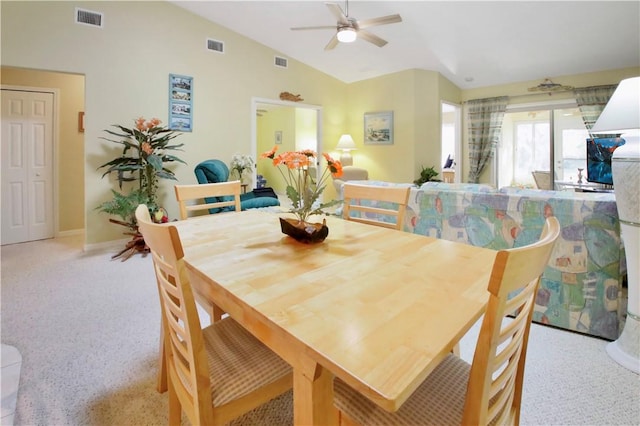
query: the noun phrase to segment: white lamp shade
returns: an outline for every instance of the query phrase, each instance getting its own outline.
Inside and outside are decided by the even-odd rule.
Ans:
[[[336,147],[336,149],[340,150],[345,151],[355,150],[356,148],[355,142],[349,134],[345,134],[340,137],[340,138],[338,143]]]
[[[640,129],[640,77],[626,79],[621,81],[596,122],[592,128],[590,133],[614,133],[619,134],[634,130]]]
[[[356,31],[353,28],[347,27],[343,28],[338,28],[337,38],[340,42],[347,43],[355,41],[357,37]]]

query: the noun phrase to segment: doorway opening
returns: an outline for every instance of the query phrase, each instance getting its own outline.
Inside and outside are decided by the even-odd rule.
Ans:
[[[442,100],[441,105],[441,168],[442,180],[446,182],[460,182],[460,171],[462,170],[461,157],[461,109],[460,105],[449,103]]]
[[[310,149],[318,153],[322,152],[322,106],[302,104],[269,99],[255,98],[252,101],[252,145],[253,155],[256,160],[253,182],[258,183],[258,176],[267,181],[265,185],[272,188],[281,199],[286,193],[286,186],[282,177],[274,167],[268,161],[259,159],[259,155],[277,146],[279,152]],[[322,172],[319,159],[317,159],[316,180]]]

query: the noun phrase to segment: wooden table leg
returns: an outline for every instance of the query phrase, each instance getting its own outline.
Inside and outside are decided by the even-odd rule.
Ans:
[[[314,363],[309,369],[294,369],[293,378],[294,400],[294,425],[337,425],[338,420],[337,413],[333,405],[333,375],[330,371],[325,369],[319,364]]]

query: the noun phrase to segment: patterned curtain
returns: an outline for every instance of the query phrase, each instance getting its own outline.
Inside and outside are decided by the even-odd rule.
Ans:
[[[580,109],[585,126],[589,132],[599,117],[616,88],[617,84],[615,85],[595,86],[575,89],[574,92],[579,109]],[[618,135],[598,135],[598,137],[615,137]]]
[[[499,142],[502,123],[508,100],[508,97],[500,97],[474,100],[468,101],[469,151],[470,169],[468,179],[469,183],[478,183],[480,175],[486,165],[491,158],[494,146]]]

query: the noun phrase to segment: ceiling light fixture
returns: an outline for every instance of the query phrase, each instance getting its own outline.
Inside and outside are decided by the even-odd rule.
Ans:
[[[353,42],[356,40],[357,36],[355,29],[349,26],[344,27],[338,28],[337,37],[337,38],[340,42],[347,43]]]

